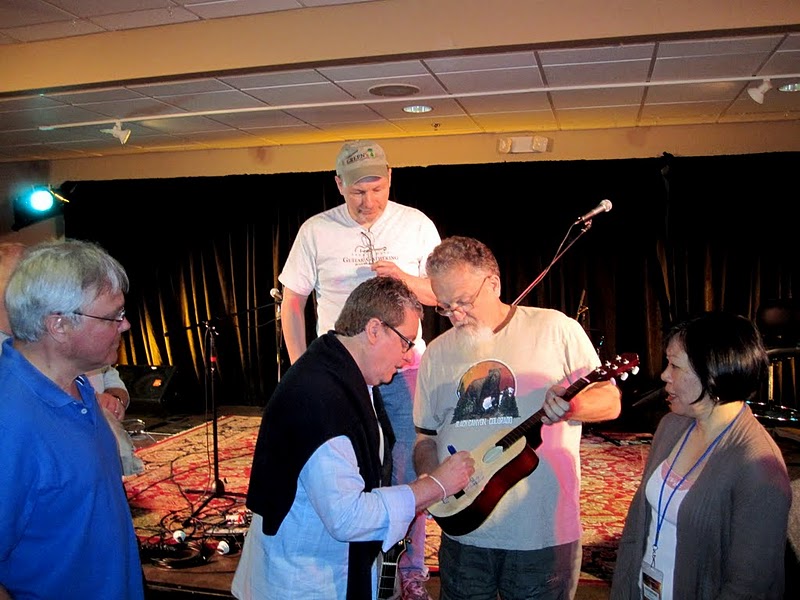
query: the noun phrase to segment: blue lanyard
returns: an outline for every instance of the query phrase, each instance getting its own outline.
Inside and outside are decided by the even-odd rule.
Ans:
[[[655,555],[657,550],[660,533],[667,511],[669,505],[674,495],[686,479],[694,470],[706,457],[725,434],[733,425],[744,410],[744,404],[735,417],[717,436],[710,444],[690,469],[685,474],[673,489],[668,498],[662,514],[661,510],[662,498],[665,485],[674,466],[687,441],[690,434],[696,425],[696,419],[691,425],[687,431],[681,444],[663,480],[659,495],[659,499],[657,511],[657,521],[656,532],[653,547],[651,564],[655,568]]]

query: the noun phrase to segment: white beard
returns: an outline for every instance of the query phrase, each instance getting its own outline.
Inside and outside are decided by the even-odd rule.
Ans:
[[[474,326],[465,326],[456,328],[454,332],[461,348],[467,355],[474,356],[478,356],[482,355],[482,351],[489,346],[494,335],[494,332],[489,327],[480,325]]]

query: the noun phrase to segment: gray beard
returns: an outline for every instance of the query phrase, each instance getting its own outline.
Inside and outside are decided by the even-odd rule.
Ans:
[[[455,328],[455,332],[456,338],[461,349],[468,355],[480,355],[490,346],[494,333],[488,326],[477,325],[479,326],[470,326]]]

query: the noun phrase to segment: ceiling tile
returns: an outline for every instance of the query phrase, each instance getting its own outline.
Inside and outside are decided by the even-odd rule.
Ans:
[[[218,79],[210,78],[205,79],[200,79],[163,83],[129,85],[128,88],[141,94],[154,97],[178,95],[181,94],[197,94],[207,92],[227,91],[233,88],[229,85]]]
[[[223,1],[186,1],[180,2],[188,10],[204,19],[230,17],[301,8],[301,4],[294,0],[225,0]]]
[[[274,127],[294,126],[305,125],[301,121],[281,110],[268,110],[270,111],[247,112],[210,116],[209,118],[234,128],[247,130],[254,129]]]
[[[406,84],[416,87],[419,91],[418,93],[408,96],[403,97],[412,102],[417,96],[446,96],[447,92],[436,80],[432,75],[417,75],[416,76],[388,77],[378,77],[374,79],[347,81],[341,81],[337,82],[338,86],[346,91],[351,96],[358,99],[378,99],[382,96],[373,95],[369,90],[377,86]]]
[[[639,83],[647,80],[650,63],[650,59],[642,59],[638,60],[628,60],[620,62],[603,62],[547,66],[543,69],[549,87],[564,87],[595,86],[601,84]]]
[[[526,89],[542,87],[542,81],[538,69],[534,67],[516,67],[512,68],[444,73],[437,75],[449,92],[455,94],[464,93],[485,92]]]
[[[377,64],[349,65],[317,68],[317,72],[334,82],[352,81],[387,78],[429,75],[428,71],[420,61],[401,61],[399,62],[388,62]]]
[[[287,109],[286,112],[294,116],[304,122],[314,125],[329,125],[334,123],[351,124],[357,124],[360,122],[368,123],[378,121],[385,121],[382,117],[368,107],[361,105],[352,105],[348,106],[337,106],[306,108],[299,108]]]
[[[248,89],[249,94],[274,106],[291,106],[300,104],[338,102],[350,101],[354,99],[340,88],[329,82],[315,84]]]
[[[228,90],[229,91],[210,92],[199,94],[190,94],[163,96],[159,96],[159,100],[167,104],[192,112],[227,110],[232,111],[265,107],[264,103],[240,91]]]
[[[242,90],[308,84],[328,82],[328,80],[318,72],[312,69],[306,69],[304,70],[292,70],[277,72],[269,72],[257,74],[230,76],[220,76],[219,80],[227,84]]]
[[[8,28],[3,27],[2,32],[17,42],[33,42],[57,38],[87,35],[105,31],[102,27],[88,21],[78,21],[67,20],[49,23],[45,23],[17,28]]]
[[[635,87],[615,88],[596,90],[572,90],[551,92],[554,107],[558,112],[565,109],[621,106],[634,106],[638,107],[641,103],[644,92],[644,87],[639,86]]]
[[[104,15],[91,17],[92,22],[109,31],[115,31],[146,27],[150,27],[189,22],[199,20],[196,14],[179,7],[162,8]]]
[[[536,66],[535,54],[531,51],[522,52],[475,54],[442,58],[428,58],[423,61],[435,74],[456,73],[467,71],[502,69],[507,69]]]
[[[459,98],[459,102],[471,115],[483,115],[495,112],[499,113],[529,111],[550,111],[550,102],[546,92],[520,93],[497,95],[467,96]]]
[[[656,104],[690,102],[717,101],[724,102],[729,99],[734,98],[746,88],[747,82],[715,82],[711,83],[694,83],[690,84],[662,86],[656,85],[650,87],[647,96],[647,104]]]
[[[612,46],[597,46],[548,50],[541,50],[537,52],[542,65],[545,67],[579,65],[607,62],[622,62],[650,60],[653,55],[655,44],[650,42],[645,44],[627,44]]]

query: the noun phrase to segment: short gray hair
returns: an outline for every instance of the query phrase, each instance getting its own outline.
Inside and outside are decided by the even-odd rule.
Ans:
[[[395,327],[401,325],[405,317],[405,309],[414,310],[421,320],[423,313],[423,308],[417,297],[402,280],[391,277],[373,277],[357,286],[348,297],[335,324],[335,330],[338,334],[350,337],[357,335],[365,329],[370,319],[376,318],[389,325]]]
[[[427,259],[426,270],[429,277],[433,277],[449,271],[455,267],[466,266],[493,275],[500,276],[498,263],[493,253],[486,245],[474,238],[461,236],[451,236],[443,240],[432,252]]]
[[[46,317],[52,314],[61,314],[75,322],[80,318],[73,313],[92,303],[98,296],[107,293],[128,293],[129,281],[123,266],[96,243],[78,240],[43,242],[30,247],[15,269],[9,281],[5,294],[6,308],[14,337],[23,341],[34,342],[40,340],[46,329]]]

